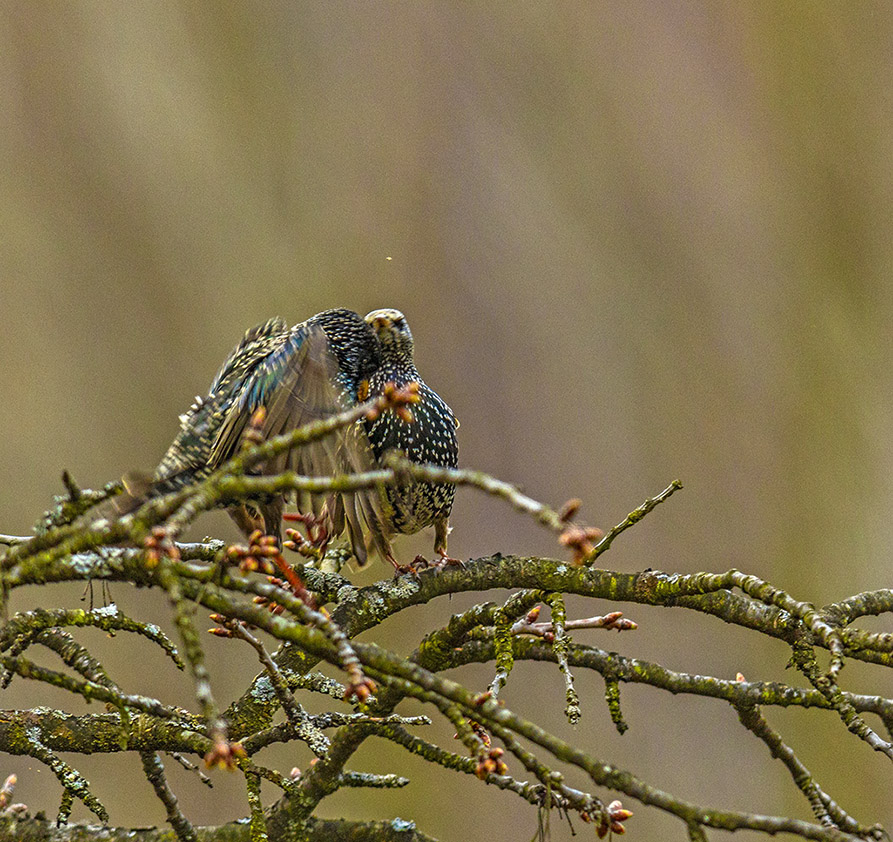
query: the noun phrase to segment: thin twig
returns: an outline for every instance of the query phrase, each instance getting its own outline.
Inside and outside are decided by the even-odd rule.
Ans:
[[[211,765],[219,762],[225,765],[230,765],[226,724],[221,718],[211,690],[210,680],[199,636],[192,620],[193,611],[181,592],[181,583],[172,570],[167,558],[161,558],[158,563],[159,579],[167,594],[174,612],[174,618],[183,647],[183,651],[193,679],[195,696],[199,703],[203,719],[207,724],[210,736],[215,744],[214,755],[205,760]]]
[[[180,842],[197,842],[198,838],[196,831],[180,809],[177,798],[168,785],[164,771],[164,767],[156,752],[140,752],[144,772],[148,780],[152,785],[156,794],[165,806],[168,821]]]
[[[562,595],[558,593],[550,593],[544,598],[550,608],[554,634],[552,643],[559,669],[564,676],[566,704],[565,713],[571,725],[576,725],[581,716],[580,700],[574,686],[574,679],[568,663],[568,656],[570,645],[570,640],[566,634],[566,610]]]
[[[109,819],[107,810],[90,789],[89,782],[75,769],[49,750],[34,728],[25,730],[25,737],[27,741],[27,753],[47,765],[57,777],[65,792],[59,816],[62,821],[67,821],[71,806],[71,799],[77,798],[105,824]]]
[[[250,812],[251,842],[268,842],[268,834],[260,794],[260,776],[246,771],[245,777],[247,796]]]
[[[139,695],[121,693],[93,681],[77,679],[59,672],[42,667],[22,657],[1,656],[0,663],[3,667],[24,678],[41,681],[82,696],[87,699],[95,699],[106,702],[120,708],[124,707],[135,709],[159,718],[177,721],[182,727],[198,731],[193,715],[186,711],[165,705],[153,698]]]
[[[410,783],[410,779],[394,774],[375,774],[352,771],[344,771],[339,778],[340,786],[355,788],[366,788],[389,789],[405,787]]]
[[[610,529],[596,545],[584,563],[591,564],[604,552],[608,550],[616,537],[624,531],[637,523],[659,504],[665,501],[677,491],[683,488],[681,481],[675,479],[669,486],[653,498],[648,498],[638,507],[634,510],[621,522]]]
[[[622,612],[609,612],[605,615],[566,621],[564,627],[565,631],[599,628],[620,631],[638,629],[638,624],[633,621],[623,617]],[[512,625],[511,630],[512,635],[533,635],[542,637],[555,634],[555,626],[553,622],[528,622],[521,620]]]
[[[823,825],[836,827],[859,836],[871,836],[881,829],[877,826],[870,828],[865,828],[840,808],[838,804],[820,788],[807,768],[799,759],[791,748],[785,744],[778,733],[768,723],[755,705],[736,707],[741,722],[767,745],[772,756],[781,760],[787,768],[796,784],[808,801],[817,820]]]
[[[291,725],[297,738],[305,742],[318,757],[323,757],[330,746],[330,741],[296,700],[292,694],[285,679],[261,642],[238,621],[230,621],[225,625],[236,637],[245,641],[254,648],[269,678],[274,691],[279,699],[288,721]]]
[[[209,788],[213,788],[213,782],[197,765],[193,763],[180,752],[172,751],[167,753],[169,756],[187,770],[196,774],[201,782]]]

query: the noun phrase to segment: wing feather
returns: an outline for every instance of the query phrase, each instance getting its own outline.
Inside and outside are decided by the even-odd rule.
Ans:
[[[295,330],[282,347],[262,360],[244,383],[241,400],[232,409],[221,428],[212,452],[212,462],[215,467],[233,455],[254,412],[262,405],[267,411],[260,435],[267,439],[323,419],[348,407],[354,401],[340,385],[338,361],[329,349],[327,337],[320,327],[310,326]],[[305,476],[329,476],[363,472],[373,469],[377,464],[361,424],[355,424],[324,438],[279,454],[261,468],[262,474],[271,475],[290,470]],[[356,493],[303,494],[295,501],[299,510],[319,517],[330,535],[337,536],[347,529],[353,552],[361,566],[368,560],[363,531],[369,520],[377,523],[378,489]]]

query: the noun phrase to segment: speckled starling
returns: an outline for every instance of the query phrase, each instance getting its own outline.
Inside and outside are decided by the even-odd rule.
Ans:
[[[113,501],[119,515],[131,510],[147,498],[167,493],[205,477],[234,456],[258,407],[266,410],[260,434],[265,439],[297,428],[357,403],[359,390],[368,391],[367,381],[380,365],[380,344],[369,324],[352,310],[338,309],[325,311],[291,328],[276,317],[248,331],[225,361],[204,398],[200,396],[181,418],[181,429],[151,478],[142,483],[124,480],[128,492]],[[291,469],[301,474],[321,476],[365,470],[373,460],[359,424],[339,434],[281,454],[263,465],[260,471],[267,476]],[[302,512],[322,512],[327,522],[323,524],[333,538],[348,528],[354,553],[361,564],[366,560],[365,535],[367,521],[375,521],[375,514],[361,515],[352,496],[333,495],[297,501]],[[284,499],[278,495],[258,502],[257,511],[248,503],[227,509],[244,533],[258,528],[279,537]]]
[[[413,382],[418,382],[420,402],[411,406],[413,421],[407,422],[392,412],[383,413],[373,420],[365,420],[365,428],[375,457],[380,460],[388,451],[399,451],[412,462],[452,468],[457,467],[458,447],[456,432],[459,423],[445,401],[421,379],[413,361],[413,338],[403,313],[393,309],[371,311],[365,318],[381,342],[381,362],[370,378],[370,395],[380,394],[389,381],[400,387]],[[412,534],[433,524],[435,531],[435,551],[447,560],[447,537],[455,490],[455,485],[424,482],[414,482],[407,485],[388,486],[381,493],[381,529],[371,529],[370,543],[400,571],[390,546],[389,537],[396,533]]]

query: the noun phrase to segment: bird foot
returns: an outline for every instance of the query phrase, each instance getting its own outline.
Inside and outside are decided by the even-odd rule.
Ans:
[[[465,569],[466,565],[461,559],[455,558],[448,555],[443,551],[438,551],[440,555],[440,559],[432,565],[437,569],[442,570],[447,567],[452,566],[460,567],[460,568]]]
[[[421,555],[417,555],[408,565],[402,565],[392,556],[388,556],[388,560],[395,567],[395,580],[403,575],[410,575],[418,579],[420,571],[428,568],[432,566],[430,562]]]
[[[413,559],[410,565],[414,570],[419,571],[428,569],[436,565],[420,554]]]
[[[417,576],[421,570],[433,569],[439,571],[449,566],[457,566],[465,569],[465,563],[459,559],[448,556],[444,553],[440,553],[440,557],[436,560],[429,560],[420,554],[415,557],[408,567],[408,570]]]
[[[395,567],[395,578],[399,578],[402,575],[411,575],[417,579],[421,571],[431,569],[440,571],[449,566],[457,566],[465,569],[465,563],[459,559],[451,557],[442,552],[439,559],[435,561],[430,560],[419,554],[407,565],[401,565],[392,557],[387,558]]]
[[[412,564],[406,565],[402,565],[398,563],[394,563],[394,579],[396,580],[405,575],[409,575],[416,579],[419,579],[419,570]]]

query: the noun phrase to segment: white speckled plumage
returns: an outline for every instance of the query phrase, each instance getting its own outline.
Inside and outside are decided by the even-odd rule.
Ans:
[[[414,419],[409,423],[391,412],[381,414],[375,420],[366,422],[366,431],[376,458],[380,459],[390,451],[399,451],[412,462],[454,468],[458,461],[457,420],[447,403],[422,380],[414,364],[412,335],[403,313],[392,309],[374,310],[365,317],[381,343],[381,363],[370,379],[370,394],[380,394],[389,381],[400,387],[413,382],[418,383],[420,401],[410,407]],[[445,557],[449,519],[456,488],[450,484],[416,482],[403,486],[388,487],[384,490],[382,503],[384,535],[376,535],[379,551],[393,562],[388,536],[397,533],[411,534],[429,526],[435,527],[435,551]]]

